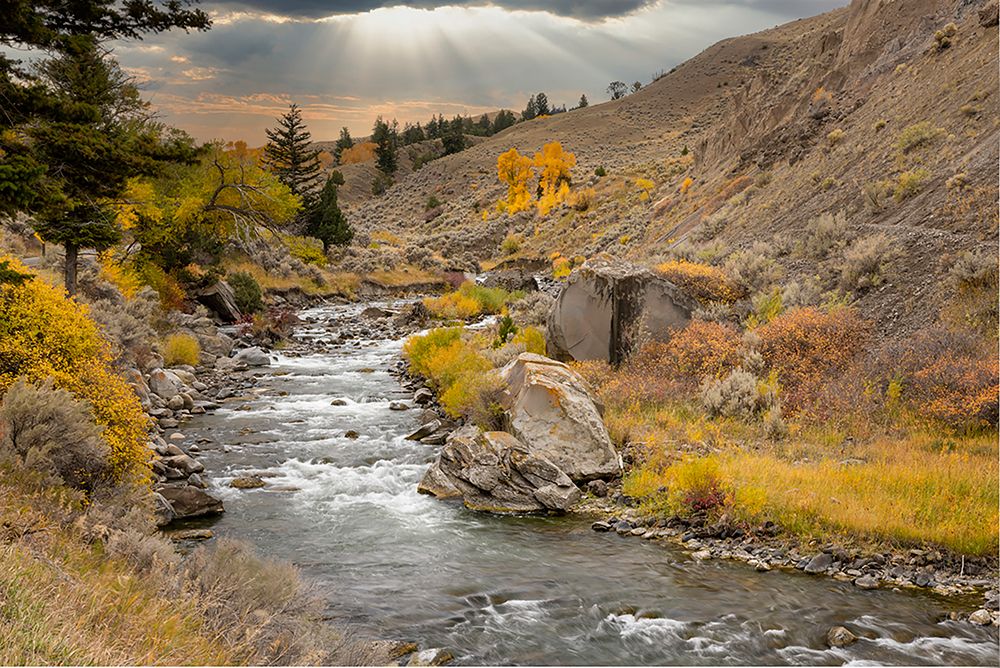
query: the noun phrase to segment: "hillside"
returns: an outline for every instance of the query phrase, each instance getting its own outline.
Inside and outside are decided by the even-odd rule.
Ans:
[[[890,3],[856,0],[847,7],[765,31],[719,42],[637,93],[623,99],[517,125],[461,153],[434,161],[416,172],[403,175],[385,195],[360,202],[350,210],[352,223],[362,231],[389,233],[438,251],[444,258],[487,261],[500,255],[499,242],[510,233],[524,236],[521,255],[591,255],[605,253],[643,261],[674,253],[722,265],[747,248],[770,263],[781,284],[818,280],[822,289],[846,291],[883,332],[907,332],[926,324],[940,309],[938,285],[962,251],[997,251],[996,166],[998,160],[997,31],[994,20],[979,18],[985,3],[942,0]],[[513,146],[529,156],[553,140],[576,155],[573,190],[593,185],[595,200],[585,212],[563,206],[542,219],[530,211],[511,217],[492,211],[504,191],[496,179],[496,156]],[[796,252],[796,243],[815,233],[821,214],[841,216],[829,256]],[[869,285],[842,285],[844,253],[877,265]],[[431,194],[444,202],[443,215],[428,220],[424,208]],[[654,181],[649,198],[640,198],[637,177]],[[598,165],[607,169],[606,178],[592,177]],[[689,177],[693,183],[682,194],[680,185]]]

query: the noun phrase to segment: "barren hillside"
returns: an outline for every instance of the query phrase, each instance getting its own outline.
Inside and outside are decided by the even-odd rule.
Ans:
[[[517,125],[461,153],[431,162],[416,172],[405,173],[385,195],[375,198],[350,197],[352,222],[362,232],[387,232],[431,248],[460,266],[501,256],[499,243],[509,233],[525,238],[519,255],[594,255],[602,252],[644,261],[674,253],[721,265],[744,249],[769,262],[784,281],[818,281],[826,289],[835,288],[842,254],[875,247],[882,275],[876,283],[850,294],[884,331],[905,331],[924,324],[939,308],[937,285],[962,250],[996,253],[998,135],[996,2],[855,0],[848,7],[714,45],[639,92],[619,100]],[[543,218],[530,211],[511,217],[495,213],[494,206],[504,191],[496,179],[496,156],[512,147],[530,155],[552,140],[576,154],[573,190],[594,187],[594,202],[583,212],[566,206]],[[825,213],[840,217],[829,257],[797,251]],[[429,217],[424,207],[431,194],[444,202],[442,215]],[[635,181],[640,178],[654,181],[650,198],[643,197]],[[608,172],[602,179],[593,175],[600,165]]]

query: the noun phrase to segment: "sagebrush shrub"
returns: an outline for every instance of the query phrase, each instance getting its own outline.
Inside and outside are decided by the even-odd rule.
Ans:
[[[846,291],[863,292],[884,283],[893,263],[897,259],[899,254],[893,242],[884,234],[878,233],[857,240],[844,251],[839,280],[840,288]]]
[[[104,428],[103,437],[110,449],[109,459],[116,476],[145,475],[148,452],[146,447],[148,420],[132,387],[113,370],[111,348],[88,315],[87,307],[65,297],[64,292],[36,278],[19,285],[0,284],[0,393],[22,377],[35,382],[51,377],[56,387],[70,391],[78,398],[89,402],[96,423]],[[12,260],[16,269],[23,269],[22,265]]]
[[[998,333],[998,304],[997,295],[1000,288],[1000,273],[997,255],[990,252],[965,252],[959,256],[949,270],[946,283],[949,294],[944,313],[951,321],[970,328],[988,338],[995,339]]]
[[[843,211],[836,214],[824,213],[808,222],[806,228],[806,235],[800,246],[801,252],[806,257],[819,260],[826,258],[833,249],[846,243],[847,239],[847,221]]]
[[[734,252],[728,257],[723,265],[723,269],[727,275],[751,291],[767,291],[782,277],[784,272],[779,264],[774,261],[772,245],[758,240],[750,248]]]
[[[907,153],[919,147],[928,145],[934,142],[944,134],[944,130],[936,127],[927,121],[923,121],[906,127],[900,134],[897,141],[897,147],[901,153]]]
[[[108,448],[101,437],[101,429],[94,422],[87,405],[74,397],[72,393],[56,388],[50,379],[36,386],[21,379],[8,388],[0,405],[0,455],[13,456],[24,467],[50,475],[54,484],[64,484],[75,489],[90,493],[110,478],[111,469],[108,459]]]
[[[774,400],[773,393],[761,383],[754,374],[741,368],[736,368],[723,379],[709,379],[703,384],[701,394],[702,405],[710,415],[732,417],[748,420],[755,418],[772,407]]]

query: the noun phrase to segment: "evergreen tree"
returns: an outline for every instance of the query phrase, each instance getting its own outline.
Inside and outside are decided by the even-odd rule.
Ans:
[[[538,114],[538,109],[535,96],[531,96],[524,111],[522,112],[521,116],[522,120],[526,121],[535,118]]]
[[[577,108],[580,109],[585,108],[590,104],[585,94],[582,94],[579,101]]]
[[[547,98],[547,96],[544,92],[540,92],[535,97],[536,115],[540,116],[545,115],[549,115],[551,112]]]
[[[492,132],[495,134],[509,127],[513,126],[516,122],[513,112],[506,110],[501,110],[497,115],[493,122]]]
[[[59,102],[76,111],[60,121],[51,120],[30,125],[27,130],[35,157],[47,166],[46,187],[58,195],[36,213],[34,228],[43,240],[63,245],[65,252],[65,287],[70,295],[76,292],[77,253],[84,248],[103,250],[117,242],[122,234],[114,210],[132,176],[153,175],[166,160],[194,160],[195,152],[190,138],[180,134],[168,135],[161,126],[153,122],[146,103],[142,101],[134,84],[112,57],[90,37],[76,37],[66,41],[61,56],[43,62],[36,70],[35,76]]]
[[[394,119],[391,125],[386,122],[379,115],[373,128],[372,141],[376,144],[375,153],[377,167],[386,177],[392,174],[397,170],[398,147],[398,124]]]
[[[354,145],[354,142],[347,127],[346,126],[341,129],[339,137],[335,143],[334,150],[334,159],[339,164],[343,151],[351,149]]]
[[[425,140],[425,134],[423,129],[419,123],[412,125],[408,123],[403,127],[402,140],[403,145],[410,145]]]
[[[76,48],[80,38],[97,42],[141,39],[144,34],[164,32],[176,27],[186,30],[206,30],[212,25],[207,13],[181,2],[157,3],[139,0],[112,2],[105,0],[4,0],[0,5],[0,44],[10,48],[0,55],[0,181],[0,215],[24,211],[32,213],[61,204],[64,200],[55,171],[38,152],[39,145],[27,130],[36,130],[50,122],[75,124],[91,115],[91,104],[63,101],[58,92],[40,81],[40,75],[8,55],[19,49],[46,56],[64,55]]]
[[[464,121],[461,116],[456,116],[450,123],[447,131],[442,138],[445,155],[457,153],[465,149],[466,143],[464,132]]]
[[[331,245],[348,245],[353,238],[353,231],[339,207],[338,200],[338,186],[344,185],[344,179],[340,171],[334,170],[330,175],[321,191],[317,201],[308,213],[306,231],[308,235],[318,239],[323,243],[324,253],[328,251]]]
[[[322,165],[318,157],[320,151],[311,147],[311,135],[302,120],[301,111],[297,105],[292,104],[287,112],[277,119],[278,127],[266,130],[268,141],[264,149],[264,163],[293,193],[307,200],[314,194],[317,182],[321,175]]]
[[[478,133],[483,136],[487,136],[492,134],[492,126],[490,121],[488,115],[484,113],[480,118],[478,122]]]
[[[635,81],[632,85],[632,93],[635,93],[642,89],[642,83],[639,81]]]

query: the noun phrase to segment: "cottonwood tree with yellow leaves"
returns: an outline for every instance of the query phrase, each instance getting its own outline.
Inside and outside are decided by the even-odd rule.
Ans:
[[[497,204],[497,210],[511,214],[526,210],[532,206],[532,197],[529,187],[532,177],[537,179],[537,199],[535,203],[540,214],[547,215],[555,207],[564,202],[570,193],[571,175],[570,171],[576,164],[575,154],[564,151],[559,141],[546,144],[532,159],[520,154],[514,147],[499,156],[497,163],[498,179],[508,187],[506,198]]]

